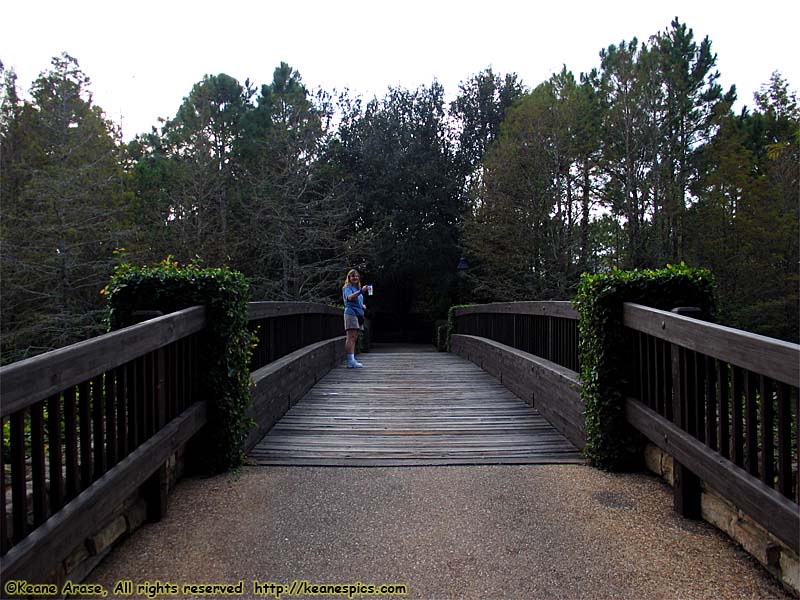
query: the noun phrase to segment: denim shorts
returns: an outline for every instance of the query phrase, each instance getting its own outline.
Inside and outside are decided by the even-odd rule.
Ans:
[[[359,330],[363,330],[363,325],[359,325],[357,316],[348,314],[344,314],[344,326],[345,330],[352,330],[354,329]]]

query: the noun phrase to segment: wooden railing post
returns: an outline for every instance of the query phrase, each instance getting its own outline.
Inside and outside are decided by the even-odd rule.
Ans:
[[[153,375],[152,380],[152,388],[143,390],[145,394],[150,393],[154,396],[150,402],[153,411],[153,415],[147,415],[144,437],[148,438],[163,428],[167,419],[166,412],[167,408],[166,383],[166,349],[163,347],[158,349],[152,362]],[[160,521],[166,514],[168,488],[166,464],[162,464],[145,482],[142,487],[142,495],[146,503],[146,511],[147,519],[154,522]],[[133,315],[135,323],[162,316],[162,311],[136,311]],[[145,407],[149,404],[146,398]]]
[[[701,518],[701,488],[699,478],[687,468],[676,460],[673,460],[673,502],[674,510],[685,517],[695,519]],[[683,360],[685,354],[677,344],[671,344],[673,423],[685,431],[688,424],[690,411],[694,410],[694,406],[689,406],[690,394],[688,388],[692,383],[686,381]],[[697,314],[697,309],[689,308],[675,308],[671,312],[688,316]]]
[[[145,482],[142,487],[142,495],[146,503],[146,514],[149,521],[158,522],[166,515],[168,489],[167,466],[164,462],[157,469]],[[147,390],[153,394],[154,413],[152,417],[155,432],[160,431],[165,425],[167,421],[167,372],[166,347],[157,349],[153,362],[154,373],[152,390]]]

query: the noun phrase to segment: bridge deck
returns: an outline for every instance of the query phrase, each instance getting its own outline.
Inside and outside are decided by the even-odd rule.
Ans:
[[[531,464],[584,462],[578,450],[540,415],[474,364],[450,353],[405,353],[368,354],[361,359],[366,368],[355,370],[338,367],[323,378],[280,420],[249,454],[250,462],[265,465],[365,466],[408,466],[462,464]]]

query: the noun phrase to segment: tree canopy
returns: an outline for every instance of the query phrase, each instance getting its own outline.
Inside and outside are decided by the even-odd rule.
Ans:
[[[153,263],[166,257],[241,270],[251,281],[256,299],[339,302],[343,274],[354,265],[379,290],[370,306],[374,314],[417,315],[427,322],[442,317],[455,302],[572,298],[581,273],[621,268],[655,268],[683,261],[716,273],[724,324],[798,341],[798,213],[800,181],[800,108],[789,83],[776,71],[754,99],[754,105],[735,114],[736,89],[722,90],[711,40],[696,40],[691,29],[677,19],[642,43],[635,37],[601,49],[595,69],[576,75],[566,67],[529,89],[514,73],[498,74],[489,67],[464,80],[451,98],[437,80],[416,89],[389,88],[383,97],[367,99],[310,88],[292,66],[281,62],[268,83],[240,82],[225,73],[204,76],[160,126],[124,144],[116,126],[93,101],[90,79],[68,53],[55,58],[24,96],[17,88],[16,73],[0,68],[3,83],[0,122],[2,362],[7,362],[82,339],[102,330],[103,288],[118,262]],[[470,264],[465,279],[456,266],[463,257]]]

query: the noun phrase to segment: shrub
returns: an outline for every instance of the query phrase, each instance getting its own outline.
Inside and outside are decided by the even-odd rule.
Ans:
[[[713,275],[707,270],[690,268],[682,264],[658,270],[613,271],[607,273],[582,275],[574,305],[579,313],[579,346],[582,387],[581,395],[586,405],[585,423],[587,442],[584,452],[596,467],[611,470],[624,470],[634,466],[634,438],[626,427],[623,392],[628,375],[623,335],[623,303],[632,302],[667,311],[679,306],[697,306],[709,317],[713,317],[716,310]]]
[[[448,312],[446,335],[446,351],[450,352],[452,350],[451,343],[451,336],[455,333],[455,310],[468,307],[474,305],[470,304],[463,304],[451,306]]]
[[[107,317],[109,329],[116,329],[134,324],[136,311],[159,311],[165,314],[198,305],[205,305],[208,325],[202,340],[201,363],[198,370],[201,380],[198,389],[203,390],[208,406],[208,425],[201,433],[196,448],[202,452],[196,463],[209,472],[220,472],[240,465],[243,460],[243,445],[247,435],[245,412],[250,402],[250,381],[249,364],[255,337],[248,330],[248,304],[250,292],[249,282],[241,273],[225,268],[203,268],[196,264],[181,265],[168,258],[156,265],[138,267],[126,264],[117,267],[109,283],[103,291],[108,300]]]

